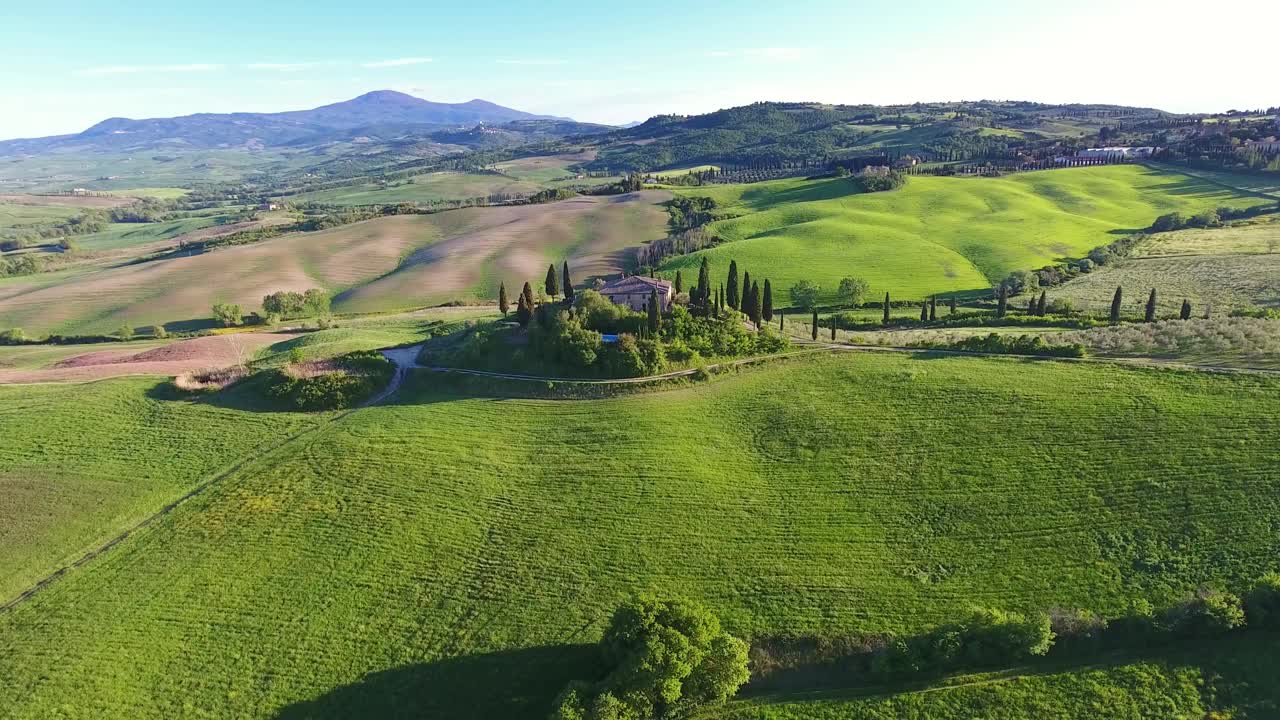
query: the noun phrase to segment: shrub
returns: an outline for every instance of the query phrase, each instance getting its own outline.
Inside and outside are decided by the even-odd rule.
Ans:
[[[6,330],[0,331],[0,345],[20,345],[28,343],[28,339],[24,331],[20,328],[11,328]]]
[[[793,306],[807,310],[814,308],[817,304],[821,291],[820,287],[808,280],[801,280],[792,286],[789,290],[789,295]]]
[[[153,325],[150,329],[150,334],[153,338],[160,339],[164,339],[168,337],[168,334],[165,328],[161,325]]]
[[[394,368],[386,358],[374,351],[357,351],[334,359],[331,367],[322,372],[308,375],[297,375],[286,369],[267,371],[266,394],[297,410],[312,411],[341,409],[349,407],[368,397],[388,382],[394,373]]]
[[[1195,635],[1212,635],[1244,626],[1246,618],[1240,599],[1234,594],[1206,589],[1201,589],[1190,599],[1172,608],[1166,613],[1165,620],[1166,626],[1173,632]]]
[[[1039,276],[1034,272],[1023,270],[1019,270],[1013,272],[1000,283],[998,287],[1004,287],[1010,295],[1016,295],[1026,292],[1034,291],[1040,287]]]
[[[1280,574],[1268,573],[1260,578],[1246,596],[1244,603],[1248,621],[1250,625],[1261,627],[1273,627],[1280,626]]]
[[[134,331],[132,327],[126,324],[121,326],[116,332],[116,335],[120,340],[125,341],[131,340],[134,336]]]
[[[241,324],[243,317],[241,306],[237,304],[216,303],[212,307],[212,313],[217,323],[223,327],[231,327]]]

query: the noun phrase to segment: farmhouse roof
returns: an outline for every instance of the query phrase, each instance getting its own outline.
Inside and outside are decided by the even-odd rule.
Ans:
[[[669,281],[634,275],[607,282],[599,291],[603,295],[645,292],[656,290],[665,294],[670,291],[673,284]]]

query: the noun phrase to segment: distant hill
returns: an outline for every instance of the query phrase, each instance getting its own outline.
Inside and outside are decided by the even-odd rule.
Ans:
[[[424,133],[484,123],[496,125],[520,121],[549,121],[574,125],[572,120],[524,112],[479,99],[461,103],[437,103],[387,89],[364,94],[353,99],[307,110],[272,113],[197,114],[173,118],[141,119],[109,118],[78,134],[0,142],[0,155],[35,154],[52,151],[96,151],[105,152],[168,148],[212,149],[217,148],[242,148],[252,150],[279,147],[295,147],[356,139],[390,140],[413,132]]]
[[[1056,105],[1018,101],[931,102],[891,106],[764,102],[694,116],[660,115],[634,126],[620,128],[594,140],[601,151],[588,170],[651,171],[708,164],[724,164],[749,167],[773,167],[803,163],[822,163],[863,156],[901,156],[907,153],[928,159],[973,160],[1004,158],[1035,150],[1052,153],[1052,149],[1098,133],[1103,126],[1130,129],[1163,127],[1177,117],[1156,109],[1103,105]]]

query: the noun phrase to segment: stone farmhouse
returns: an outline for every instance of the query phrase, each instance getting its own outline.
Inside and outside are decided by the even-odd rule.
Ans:
[[[674,299],[674,290],[671,282],[653,278],[632,275],[607,282],[599,290],[600,294],[615,304],[628,306],[635,311],[647,311],[651,294],[656,290],[663,311],[668,310]]]

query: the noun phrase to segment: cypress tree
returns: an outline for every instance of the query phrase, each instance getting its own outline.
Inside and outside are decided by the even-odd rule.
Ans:
[[[1118,286],[1114,294],[1110,310],[1110,322],[1115,323],[1119,323],[1122,303],[1122,287]]]
[[[887,326],[890,322],[890,296],[888,292],[886,292],[883,304],[883,318],[882,323]]]
[[[533,295],[530,284],[526,282],[518,299],[516,316],[519,323],[522,327],[527,326],[532,318],[534,307]]]
[[[703,316],[709,316],[711,313],[710,303],[711,295],[711,288],[709,274],[709,261],[704,254],[700,268],[697,293],[698,293],[697,303]]]
[[[763,311],[762,296],[758,283],[753,283],[751,287],[751,297],[750,316],[752,321],[756,326],[758,330],[761,323]]]
[[[648,317],[647,328],[651,334],[656,335],[660,328],[661,322],[661,318],[658,295],[655,288],[651,290],[651,295],[648,304]]]
[[[545,281],[545,291],[553,300],[559,295],[559,282],[554,264],[549,265]]]
[[[997,295],[997,318],[1004,318],[1006,314],[1007,310],[1008,291],[1006,286],[1002,284],[999,288]]]
[[[929,303],[926,301],[922,303],[920,319],[923,322],[927,322],[929,318]]]
[[[780,309],[778,313],[779,323],[779,331],[781,334],[784,330],[785,320],[785,312]]]
[[[1041,295],[1037,304],[1036,313],[1039,316],[1046,316],[1047,300],[1047,291],[1042,291]]]
[[[836,340],[836,336],[837,324],[835,315],[834,314],[828,319],[830,320],[831,340],[834,343]]]
[[[936,295],[932,295],[930,299],[929,306],[929,315],[928,319],[931,321],[936,321],[937,317],[936,310],[937,304],[936,299]]]
[[[751,300],[749,296],[751,291],[752,285],[749,272],[744,271],[742,277],[742,282],[740,291],[737,297],[740,304],[734,309],[739,309],[745,314],[749,314]]]
[[[814,309],[812,315],[811,336],[813,341],[816,341],[818,336],[818,314],[816,309]]]
[[[681,271],[677,270],[674,283],[674,290],[676,294],[683,292],[683,283]]]
[[[1180,319],[1185,320],[1190,319],[1192,312],[1192,306],[1188,299],[1184,299],[1180,313]]]
[[[957,311],[957,305],[956,296],[952,295],[949,302],[949,314],[954,315]]]
[[[728,306],[736,310],[740,308],[740,299],[738,279],[738,268],[735,260],[731,260],[729,268],[726,292],[726,299]]]
[[[574,291],[569,271],[569,267],[566,260],[563,264],[562,279],[563,292],[566,300],[568,301],[572,301],[574,297]]]
[[[1155,321],[1156,317],[1157,303],[1157,296],[1156,289],[1153,288],[1150,293],[1145,311],[1144,322],[1150,323]]]
[[[505,287],[505,283],[500,283],[499,296],[498,301],[500,312],[506,317],[510,308],[506,290]]]

